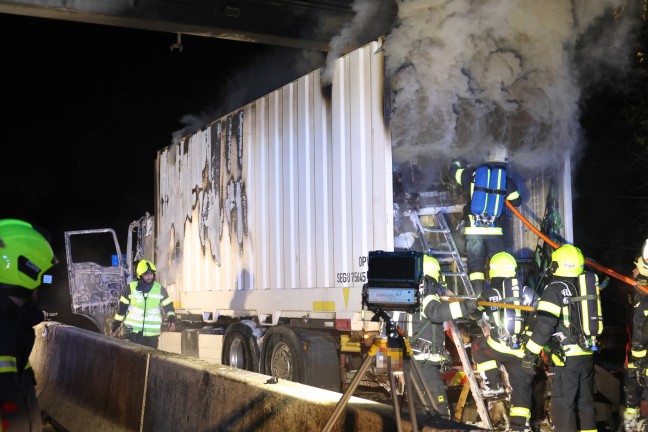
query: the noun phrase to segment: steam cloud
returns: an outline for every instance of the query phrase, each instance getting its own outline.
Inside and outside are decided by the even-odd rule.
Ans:
[[[410,161],[441,154],[449,159],[455,157],[481,159],[490,143],[502,143],[507,147],[511,159],[523,168],[540,168],[554,165],[566,150],[576,157],[582,142],[579,120],[579,103],[582,93],[581,79],[601,79],[594,72],[619,69],[628,56],[627,36],[636,15],[624,10],[625,0],[542,0],[452,0],[399,0],[398,22],[385,39],[386,71],[394,92],[391,126],[395,162]]]

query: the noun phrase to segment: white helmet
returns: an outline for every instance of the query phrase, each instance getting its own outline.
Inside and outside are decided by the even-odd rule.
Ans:
[[[493,146],[488,150],[487,157],[487,161],[489,162],[508,163],[508,153],[506,148],[502,144],[498,144]]]
[[[641,256],[636,259],[635,263],[636,267],[639,274],[643,276],[648,277],[648,238],[643,244]]]

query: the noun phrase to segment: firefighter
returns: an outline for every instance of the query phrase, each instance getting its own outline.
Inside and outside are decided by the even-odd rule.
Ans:
[[[500,364],[504,365],[508,374],[511,389],[509,414],[511,431],[530,431],[530,424],[532,396],[532,384],[533,376],[524,371],[521,364],[524,353],[522,346],[525,330],[531,318],[530,313],[522,310],[485,306],[480,306],[470,317],[478,320],[485,312],[490,324],[490,333],[488,337],[482,336],[473,341],[472,354],[478,372],[482,377],[482,382],[484,386],[483,397],[493,397],[504,396],[505,392],[500,373]],[[515,258],[506,252],[499,252],[492,257],[489,264],[489,287],[482,292],[480,299],[490,302],[505,302],[514,305],[535,305],[537,298],[532,289],[525,286],[520,286],[516,275],[517,265]]]
[[[632,319],[632,332],[630,354],[623,378],[623,388],[624,402],[622,431],[633,432],[643,430],[644,419],[640,419],[640,406],[642,393],[648,382],[648,377],[646,373],[648,365],[647,349],[648,345],[648,297],[643,290],[636,288]],[[636,259],[633,276],[639,284],[648,285],[648,239],[644,244],[641,255]]]
[[[504,245],[501,215],[505,199],[517,208],[521,203],[521,197],[516,183],[506,175],[508,156],[507,151],[504,146],[498,145],[491,148],[488,153],[487,162],[479,167],[466,168],[460,160],[453,160],[449,172],[450,177],[463,187],[465,193],[470,193],[470,198],[464,209],[463,230],[466,240],[467,266],[470,280],[476,293],[480,294],[484,287],[485,269],[488,258],[499,252],[504,251]],[[486,178],[487,186],[481,187],[482,178]],[[482,167],[488,168],[485,174],[481,175]],[[475,207],[481,208],[478,212]]]
[[[47,234],[27,222],[15,219],[0,220],[0,418],[2,422],[0,429],[6,432],[33,432],[42,430],[42,419],[35,392],[35,378],[29,362],[29,357],[35,341],[35,335],[33,327],[44,320],[45,314],[35,305],[36,293],[42,282],[43,276],[57,261],[49,242]]]
[[[580,431],[596,431],[594,400],[594,364],[593,353],[596,348],[595,340],[587,336],[583,324],[589,325],[583,317],[583,310],[588,309],[583,301],[596,297],[600,311],[600,300],[598,300],[598,286],[591,292],[597,293],[583,295],[581,277],[592,273],[584,274],[584,257],[580,249],[572,245],[567,244],[560,247],[552,253],[552,261],[549,268],[551,275],[539,301],[532,327],[532,334],[525,346],[525,355],[521,364],[529,374],[534,375],[534,365],[539,364],[539,356],[545,344],[551,348],[551,363],[547,376],[552,376],[551,393],[551,420],[556,430],[561,432]],[[602,318],[598,314],[599,329],[602,332]]]
[[[443,322],[466,317],[476,308],[476,301],[460,302],[441,302],[440,297],[443,293],[443,288],[440,282],[441,275],[439,262],[433,257],[425,254],[423,258],[424,288],[424,293],[420,312],[412,316],[412,332],[413,336],[410,340],[413,353],[413,357],[419,366],[428,386],[437,405],[436,409],[443,418],[450,419],[450,412],[444,382],[440,376],[442,367],[450,363],[449,356],[445,349],[445,334],[443,326]]]
[[[136,272],[138,279],[130,283],[121,294],[119,305],[112,324],[112,335],[116,337],[118,328],[123,324],[126,329],[126,337],[133,342],[157,349],[163,319],[161,312],[163,311],[169,323],[169,331],[174,332],[176,318],[173,303],[166,290],[160,283],[154,281],[156,268],[152,262],[147,260],[141,260],[136,267]]]

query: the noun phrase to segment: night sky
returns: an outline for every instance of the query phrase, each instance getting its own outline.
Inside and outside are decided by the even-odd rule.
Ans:
[[[156,151],[170,144],[172,134],[184,126],[181,120],[184,115],[199,115],[212,120],[240,106],[242,101],[224,101],[233,93],[246,102],[290,81],[291,74],[287,70],[284,77],[266,74],[265,89],[244,75],[237,81],[232,77],[239,71],[249,70],[254,63],[294,55],[293,50],[255,44],[199,37],[182,36],[183,51],[170,51],[177,38],[176,34],[120,28],[0,14],[3,96],[2,186],[0,193],[3,217],[17,217],[40,225],[52,232],[54,248],[59,256],[64,256],[63,231],[110,227],[116,229],[124,242],[128,224],[147,213],[154,213],[154,163]],[[230,104],[229,110],[216,114],[226,102]]]

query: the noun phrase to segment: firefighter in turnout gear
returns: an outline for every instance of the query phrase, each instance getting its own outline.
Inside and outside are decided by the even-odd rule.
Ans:
[[[441,275],[439,262],[434,258],[426,254],[423,258],[424,288],[424,294],[420,312],[412,315],[412,336],[410,340],[414,359],[420,367],[423,376],[432,393],[432,398],[437,402],[437,410],[443,418],[450,419],[450,412],[444,382],[440,376],[441,368],[451,362],[445,348],[445,334],[443,326],[444,322],[468,316],[476,308],[476,301],[460,302],[441,302],[440,297],[443,293],[443,288],[440,282]]]
[[[593,353],[598,350],[596,336],[602,332],[603,325],[600,304],[598,283],[594,274],[589,272],[584,272],[584,256],[576,246],[566,244],[554,251],[549,270],[552,274],[539,302],[532,328],[532,334],[525,346],[525,355],[522,365],[530,374],[534,373],[533,366],[538,362],[541,351],[545,345],[549,345],[552,363],[547,376],[553,376],[551,386],[551,419],[556,431],[596,431],[594,400],[594,364]]]
[[[521,364],[524,353],[522,347],[525,330],[531,318],[530,313],[521,310],[486,306],[480,306],[470,317],[478,320],[485,312],[490,326],[490,333],[488,337],[484,336],[478,338],[473,342],[472,355],[478,372],[481,376],[484,387],[483,397],[503,395],[504,389],[500,372],[500,364],[504,365],[507,371],[511,388],[509,418],[510,416],[510,431],[530,431],[530,424],[532,396],[532,384],[533,376],[524,371]],[[531,288],[519,285],[516,273],[517,269],[515,258],[506,252],[499,252],[491,258],[489,266],[489,286],[481,293],[480,300],[516,305],[535,306],[537,297]]]
[[[499,145],[490,149],[487,158],[488,162],[477,167],[470,168],[464,167],[462,161],[454,160],[451,164],[449,176],[462,186],[465,192],[470,194],[470,198],[464,209],[463,232],[466,238],[467,265],[470,280],[476,293],[480,294],[484,287],[485,269],[488,258],[499,252],[504,251],[504,243],[502,225],[500,216],[505,205],[504,200],[510,201],[513,206],[518,207],[521,203],[521,197],[516,183],[506,175],[508,157],[506,149]]]
[[[624,402],[622,431],[629,432],[637,432],[643,430],[641,423],[645,424],[645,419],[640,419],[640,406],[642,393],[648,382],[648,358],[647,354],[648,342],[648,295],[640,289],[636,288],[632,319],[632,332],[630,354],[623,378],[623,390]],[[648,239],[642,249],[642,255],[636,259],[633,276],[640,284],[648,285]]]
[[[36,291],[44,281],[44,275],[57,261],[48,240],[48,235],[26,222],[14,219],[0,220],[0,422],[0,430],[7,432],[33,432],[42,430],[41,412],[36,398],[34,373],[30,366],[29,359],[35,340],[34,326],[45,320],[45,314],[35,305]]]
[[[131,282],[121,294],[119,305],[112,326],[112,335],[115,336],[119,327],[123,324],[127,330],[126,337],[133,342],[157,349],[163,318],[162,311],[169,323],[169,331],[174,332],[176,319],[173,303],[166,290],[160,283],[154,281],[156,268],[152,262],[144,259],[138,263],[136,270],[138,280]]]

